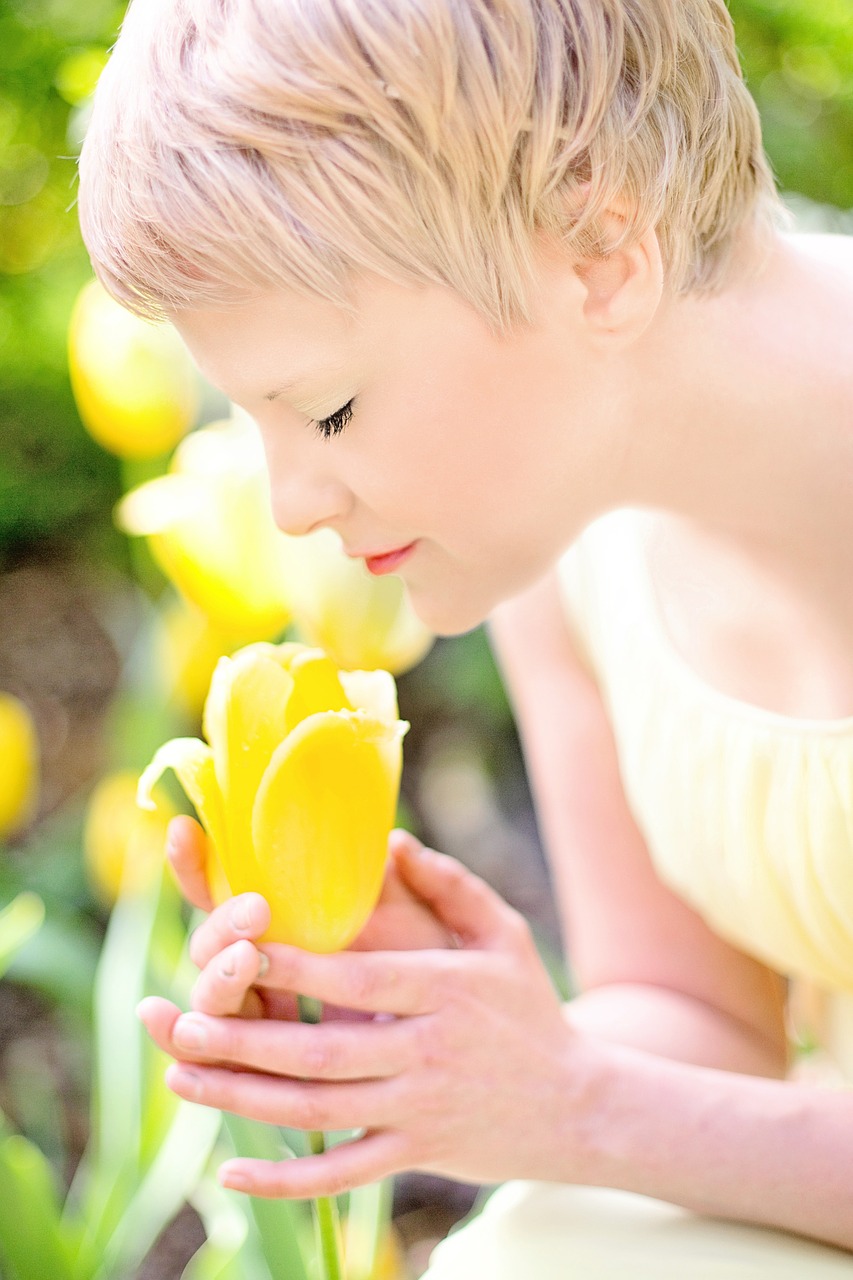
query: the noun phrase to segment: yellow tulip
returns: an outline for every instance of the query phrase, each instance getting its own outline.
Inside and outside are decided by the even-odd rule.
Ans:
[[[220,658],[227,655],[236,647],[232,638],[213,627],[206,615],[179,596],[174,596],[160,611],[154,640],[157,669],[163,673],[170,696],[191,720],[199,720],[213,673]]]
[[[0,693],[0,840],[5,839],[26,825],[33,817],[37,801],[39,766],[38,742],[34,723],[26,706],[10,694]]]
[[[336,533],[327,529],[302,537],[289,539],[288,588],[295,621],[304,640],[323,649],[341,666],[368,669],[384,668],[398,675],[422,660],[435,638],[421,622],[409,604],[400,578],[394,575],[378,578],[371,576],[362,562],[345,556]]]
[[[107,774],[94,788],[87,806],[83,836],[83,848],[87,874],[94,890],[105,903],[112,904],[122,892],[128,894],[144,893],[153,883],[161,870],[168,822],[178,812],[165,801],[153,812],[141,812],[135,801],[139,775],[130,769]]]
[[[197,372],[178,334],[171,325],[150,323],[132,314],[115,302],[97,281],[90,281],[79,293],[69,323],[69,367],[71,383],[81,420],[94,439],[110,452],[126,458],[153,458],[169,450],[183,437],[196,418],[199,405],[199,382]]]
[[[188,435],[175,452],[168,474],[154,479],[129,492],[116,508],[116,522],[127,534],[147,536],[153,556],[178,590],[210,619],[212,625],[235,643],[275,638],[282,632],[290,620],[285,567],[285,540],[273,521],[260,438],[250,420],[236,420],[212,423]]]
[[[409,725],[398,719],[395,684],[388,671],[340,671],[322,651],[297,644],[254,643],[219,662],[203,712],[206,742],[189,738],[172,740],[161,747],[139,781],[138,803],[152,807],[152,788],[166,769],[174,769],[210,838],[212,854],[208,875],[215,901],[250,890],[263,894],[270,904],[273,921],[265,937],[322,953],[346,947],[357,935],[373,910],[382,885],[388,835],[394,822],[402,760],[402,738]]]

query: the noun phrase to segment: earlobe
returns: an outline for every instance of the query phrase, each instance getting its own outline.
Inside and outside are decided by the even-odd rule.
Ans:
[[[610,348],[628,346],[642,335],[655,316],[663,295],[664,273],[659,241],[655,231],[652,227],[634,242],[599,259],[585,261],[576,265],[576,272],[585,289],[586,295],[583,301],[583,317],[591,337],[596,344]],[[611,241],[616,239],[623,226],[622,218],[608,214],[606,220]]]

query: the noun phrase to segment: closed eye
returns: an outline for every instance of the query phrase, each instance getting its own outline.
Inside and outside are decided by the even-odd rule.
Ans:
[[[316,433],[326,439],[339,435],[345,428],[351,420],[353,413],[354,398],[332,414],[325,418],[315,421],[314,425]]]

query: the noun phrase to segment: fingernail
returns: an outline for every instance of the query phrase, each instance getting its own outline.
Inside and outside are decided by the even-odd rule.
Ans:
[[[190,1049],[202,1049],[207,1041],[207,1033],[203,1026],[196,1021],[189,1015],[178,1020],[174,1028],[173,1039],[179,1047]]]
[[[263,978],[268,972],[270,968],[270,960],[267,954],[263,952],[259,952],[259,960],[257,976],[259,978]]]
[[[244,899],[237,899],[231,909],[230,914],[230,920],[235,929],[243,932],[250,929],[252,921],[251,905]]]
[[[250,1185],[249,1180],[246,1175],[236,1170],[224,1169],[219,1171],[219,1180],[221,1185],[226,1188],[244,1192],[248,1190]]]
[[[230,978],[236,975],[236,965],[234,956],[228,951],[223,957],[219,966],[219,972],[223,977]]]

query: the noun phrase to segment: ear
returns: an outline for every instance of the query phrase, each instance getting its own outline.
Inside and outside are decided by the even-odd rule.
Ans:
[[[658,237],[653,227],[631,244],[612,251],[602,258],[575,262],[574,271],[585,292],[582,302],[582,318],[591,339],[598,348],[613,350],[629,346],[640,337],[654,318],[663,297],[664,275],[662,257]],[[624,227],[624,217],[612,209],[601,216],[606,243],[614,243]]]

